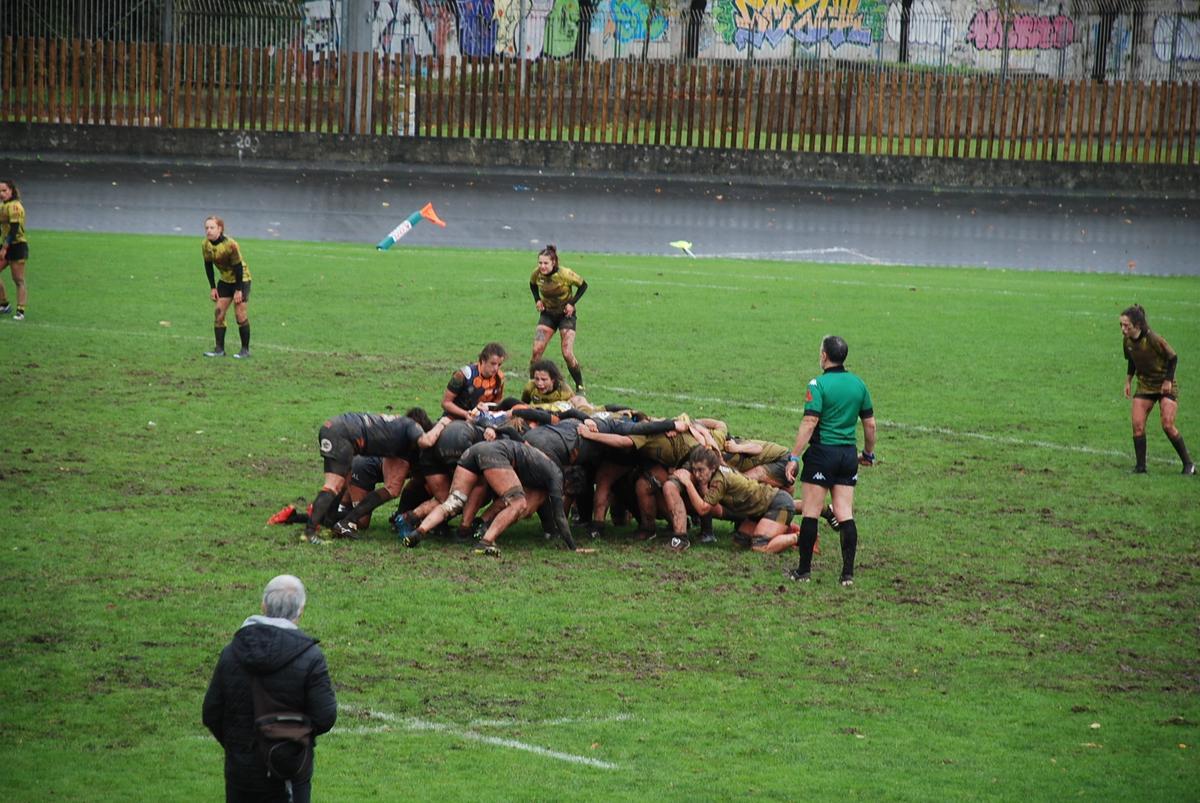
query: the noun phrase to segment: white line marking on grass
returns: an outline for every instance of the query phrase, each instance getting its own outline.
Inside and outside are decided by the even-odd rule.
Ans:
[[[689,282],[656,281],[648,280],[622,279],[621,284],[627,284],[657,286],[672,286],[690,288],[710,289],[732,291],[744,291],[750,288],[742,286],[720,285]],[[472,280],[479,282],[511,284],[511,280],[500,278],[485,277]]]
[[[901,264],[880,259],[851,248],[843,247],[828,247],[822,248],[756,252],[733,252],[710,254],[697,254],[698,258],[764,259],[780,257],[813,256],[836,254],[842,254],[855,257],[871,264],[882,265],[896,265]]]
[[[347,255],[339,253],[320,253],[316,251],[294,251],[280,250],[272,254],[284,257],[294,257],[306,260],[324,259],[339,262],[364,262],[369,261],[371,257],[355,255]]]
[[[1115,316],[1118,314],[1113,312],[1085,311],[1063,311],[1064,315],[1087,317],[1098,317],[1107,319]],[[1157,314],[1154,315],[1156,322],[1160,320],[1175,321],[1181,319],[1174,316]]]
[[[609,716],[596,718],[565,717],[542,720],[499,719],[479,719],[473,720],[468,724],[472,727],[511,727],[548,726],[572,724],[594,724],[631,721],[633,717],[628,714],[618,714]]]
[[[1056,444],[1048,441],[1030,440],[984,433],[958,431],[943,427],[930,427],[879,418],[877,423],[894,429],[1011,445],[1054,449],[1103,456],[1124,456],[1125,451],[1084,446]],[[774,404],[672,393],[614,386],[595,385],[603,390],[640,396],[674,399],[678,401],[710,403],[791,414],[799,416],[803,415],[803,408],[782,406]],[[167,334],[151,331],[118,330],[40,322],[32,323],[23,322],[22,326],[86,332],[96,334],[124,336],[163,337],[178,341],[208,342],[204,336]],[[266,343],[255,346],[256,349],[325,357],[336,355],[340,352],[304,349],[276,344]],[[386,361],[395,359],[379,355],[355,352],[356,356],[366,360]],[[1168,458],[1150,458],[1152,462],[1171,463],[1176,462]]]
[[[645,280],[623,279],[621,284],[630,284],[660,286],[660,285],[693,288],[725,290],[735,290],[739,291],[749,289],[742,286],[738,286],[707,284],[703,284],[692,282],[655,281]]]
[[[55,323],[38,322],[34,323],[21,322],[23,326],[82,332],[101,335],[150,337],[158,339],[163,338],[180,342],[187,341],[201,343],[211,343],[211,338],[200,335],[184,335],[151,330],[142,331],[134,330],[119,330]],[[382,355],[359,352],[341,352],[334,350],[325,351],[299,348],[280,344],[259,342],[254,345],[254,349],[321,357],[354,355],[363,359],[382,361],[395,359]]]
[[[1103,288],[1097,288],[1096,294],[1076,293],[1069,294],[1061,291],[1040,291],[976,286],[972,284],[954,285],[950,286],[913,282],[906,283],[822,278],[815,282],[820,284],[905,290],[931,291],[998,295],[1007,297],[1016,296],[1023,298],[1044,297],[1056,300],[1069,298],[1105,304],[1109,303],[1106,299]],[[762,274],[736,273],[736,278],[771,281],[793,281],[814,284],[813,278],[784,273],[771,275]],[[1155,304],[1173,304],[1185,306],[1200,306],[1200,302],[1192,302],[1179,299],[1176,293],[1173,297],[1157,298]],[[715,275],[711,271],[671,270],[669,275],[678,276],[688,275],[711,278]],[[1010,280],[1016,275],[1042,275],[1042,271],[1013,271],[1005,277]],[[642,270],[638,267],[619,264],[605,264],[608,269]],[[746,290],[742,287],[726,288],[713,285],[701,285],[685,284],[689,286]],[[1086,288],[1082,282],[1066,282],[1067,287]],[[894,267],[911,267],[881,261],[880,265]],[[910,266],[921,270],[922,266]],[[506,281],[499,278],[490,281]]]
[[[512,739],[490,736],[448,723],[439,723],[412,717],[400,717],[390,713],[366,709],[342,707],[348,713],[362,713],[373,719],[378,719],[405,730],[417,732],[424,731],[442,733],[466,740],[513,749],[569,763],[605,769],[619,769],[618,765],[606,761],[550,749]]]
[[[1125,456],[1125,451],[1076,445],[1065,445],[1047,441],[1022,439],[1013,437],[966,431],[959,431],[944,427],[934,427],[916,424],[910,424],[881,418],[876,420],[882,426],[904,431],[940,435],[953,438],[970,439],[999,444],[1048,449],[1103,456]],[[602,389],[617,393],[664,398],[685,402],[695,402],[715,404],[791,414],[799,417],[803,415],[803,408],[756,402],[691,395],[612,386],[596,385]],[[1168,458],[1156,458],[1154,462],[1167,463],[1177,462]]]

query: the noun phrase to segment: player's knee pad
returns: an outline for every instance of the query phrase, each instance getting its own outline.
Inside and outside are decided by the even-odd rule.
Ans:
[[[525,493],[522,486],[516,485],[502,493],[500,497],[501,501],[507,506],[512,506],[523,505],[525,498]]]
[[[441,509],[446,513],[449,518],[461,512],[467,501],[467,496],[459,490],[452,490],[445,502],[440,505]]]
[[[662,491],[663,483],[650,471],[645,471],[639,478],[639,482],[644,482],[652,491],[657,492]]]

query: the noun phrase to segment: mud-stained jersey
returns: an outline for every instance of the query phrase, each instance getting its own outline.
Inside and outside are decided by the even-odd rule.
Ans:
[[[465,410],[471,410],[483,403],[497,403],[503,398],[504,384],[504,372],[499,370],[490,378],[483,377],[478,364],[472,364],[455,371],[446,388],[454,394],[454,403]]]
[[[243,259],[237,242],[223,234],[215,243],[205,238],[202,247],[203,257],[206,265],[212,264],[219,272],[221,281],[230,284],[236,284],[238,280],[235,269],[240,263],[242,267],[242,282],[251,282],[251,275],[247,264]]]
[[[1174,381],[1174,371],[1177,360],[1176,353],[1165,339],[1147,328],[1137,339],[1127,337],[1123,338],[1123,349],[1128,365],[1128,373],[1136,373],[1138,382],[1136,391],[1137,395],[1151,395],[1161,393],[1162,382],[1169,379]],[[1177,384],[1174,390],[1177,396],[1179,388]]]
[[[780,491],[775,488],[748,478],[727,466],[720,466],[713,474],[703,498],[708,505],[720,504],[727,515],[745,518],[759,518],[765,514],[775,497]]]
[[[560,266],[548,275],[544,275],[535,268],[530,279],[530,284],[536,286],[545,310],[552,312],[561,312],[567,304],[573,301],[574,291],[584,283],[580,275],[564,267]]]

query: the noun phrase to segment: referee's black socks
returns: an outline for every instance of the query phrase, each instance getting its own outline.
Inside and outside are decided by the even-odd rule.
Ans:
[[[798,538],[798,545],[800,556],[797,571],[802,574],[811,572],[811,567],[814,548],[818,537],[818,519],[813,517],[802,517],[800,525],[800,530]]]
[[[841,577],[844,579],[853,577],[858,537],[855,520],[850,519],[840,523],[839,530],[843,563]]]

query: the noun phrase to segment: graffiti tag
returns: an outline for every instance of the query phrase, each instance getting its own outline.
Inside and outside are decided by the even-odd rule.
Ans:
[[[1075,30],[1073,21],[1065,15],[1047,16],[1020,14],[1013,17],[1007,31],[1007,45],[1010,50],[1036,50],[1065,49],[1073,42]],[[969,26],[966,40],[978,50],[988,51],[1003,49],[1003,17],[998,9],[976,11]]]
[[[1153,38],[1155,55],[1160,62],[1171,63],[1173,53],[1177,61],[1200,61],[1200,19],[1179,17],[1178,33],[1176,37],[1176,17],[1160,16],[1155,21]]]
[[[886,7],[876,0],[717,0],[714,16],[714,26],[719,37],[727,44],[734,44],[739,51],[749,46],[759,49],[766,47],[775,48],[783,43],[794,41],[806,46],[827,43],[835,49],[844,44],[867,46],[882,39],[886,22]]]
[[[609,7],[610,11],[605,30],[605,38],[614,38],[621,43],[639,42],[647,40],[647,33],[651,42],[664,38],[668,28],[668,20],[662,12],[657,10],[652,14],[646,0],[610,0]]]

